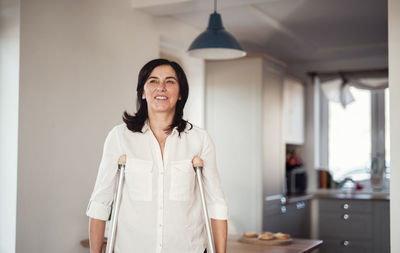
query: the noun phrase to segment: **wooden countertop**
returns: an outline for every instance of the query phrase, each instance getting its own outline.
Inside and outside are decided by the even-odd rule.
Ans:
[[[227,253],[308,253],[320,247],[323,242],[324,241],[318,240],[304,239],[300,239],[294,238],[293,243],[288,245],[272,246],[257,245],[248,243],[243,243],[238,241],[241,235],[229,235],[228,238]]]
[[[229,235],[227,245],[227,253],[308,253],[313,251],[321,246],[322,242],[321,240],[299,239],[294,238],[292,244],[288,245],[274,246],[270,246],[258,245],[246,243],[239,242],[240,235]],[[87,239],[81,241],[81,245],[86,248],[89,248],[89,240]],[[105,251],[105,247],[106,243],[105,243],[103,248],[103,252]]]

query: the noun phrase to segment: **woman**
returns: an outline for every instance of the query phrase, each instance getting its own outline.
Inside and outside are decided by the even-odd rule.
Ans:
[[[202,213],[201,200],[191,161],[194,156],[198,156],[204,161],[203,178],[206,200],[214,237],[216,253],[226,253],[227,223],[228,211],[221,187],[216,165],[215,147],[208,134],[203,130],[182,119],[184,106],[188,97],[188,83],[184,72],[178,64],[164,59],[156,59],[146,63],[139,73],[137,91],[138,110],[134,117],[125,112],[123,119],[125,123],[114,127],[107,136],[96,182],[86,213],[90,218],[90,244],[92,253],[101,253],[105,222],[109,217],[116,178],[118,158],[123,154],[127,155],[126,171],[118,222],[115,245],[115,253],[141,252],[185,253],[204,253],[207,245],[207,240]]]

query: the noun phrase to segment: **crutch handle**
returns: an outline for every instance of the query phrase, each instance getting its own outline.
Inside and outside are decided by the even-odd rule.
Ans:
[[[214,239],[213,237],[212,228],[211,226],[206,203],[205,198],[203,186],[202,175],[203,165],[203,160],[197,156],[195,156],[192,161],[193,166],[196,173],[196,177],[197,179],[200,192],[203,210],[203,212],[208,240],[208,253],[215,253]]]
[[[200,157],[196,156],[195,156],[192,161],[193,166],[194,168],[197,167],[202,167],[204,166],[204,162],[203,161]]]

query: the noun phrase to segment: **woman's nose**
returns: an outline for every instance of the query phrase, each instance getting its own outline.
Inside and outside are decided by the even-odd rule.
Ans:
[[[157,87],[157,90],[166,90],[166,82],[164,81],[162,81],[160,82],[159,83]]]

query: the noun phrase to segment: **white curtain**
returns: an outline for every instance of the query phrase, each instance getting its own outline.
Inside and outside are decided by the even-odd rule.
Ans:
[[[388,79],[387,70],[380,70],[382,71],[360,72],[347,73],[325,74],[317,74],[320,80],[321,89],[329,101],[340,103],[344,107],[354,101],[354,98],[350,91],[350,87],[355,87],[361,89],[375,90],[380,89],[384,89],[388,87]]]

